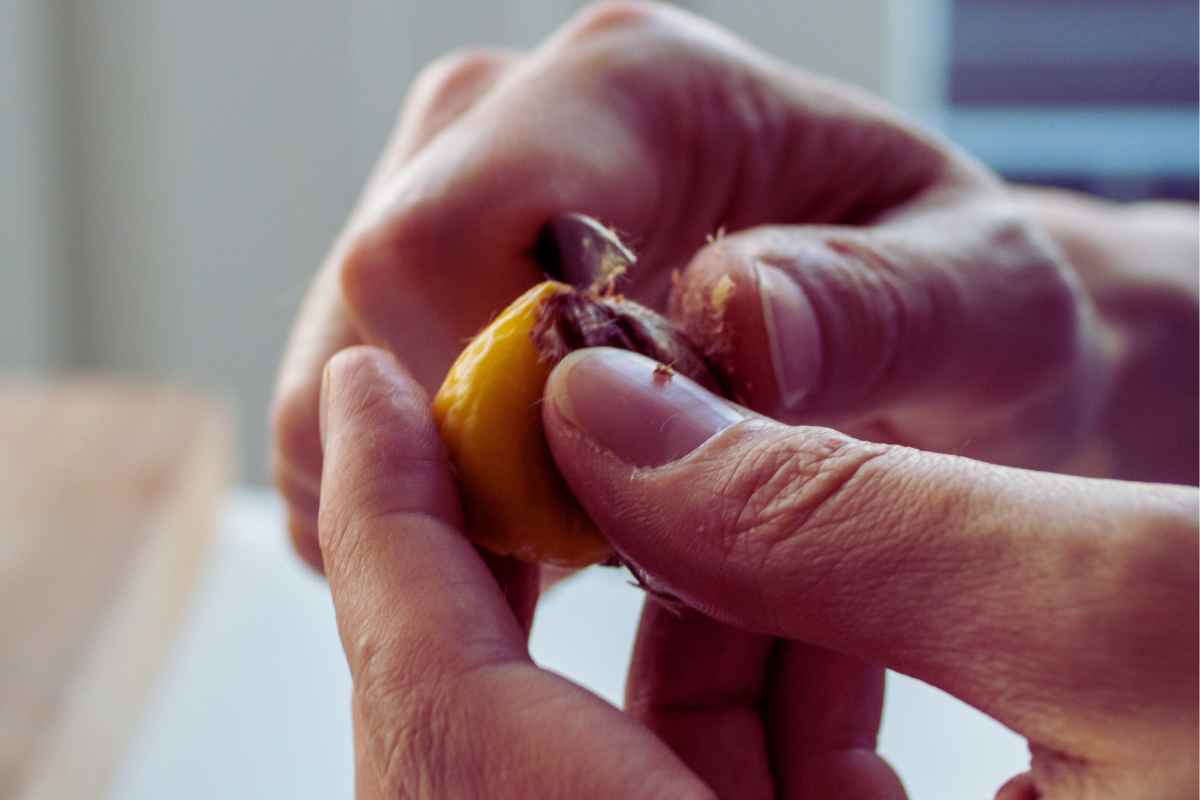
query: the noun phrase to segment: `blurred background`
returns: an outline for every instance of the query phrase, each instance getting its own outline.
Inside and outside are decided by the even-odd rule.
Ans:
[[[583,4],[569,0],[440,0],[436,3],[367,0],[327,3],[163,2],[159,0],[0,0],[4,22],[0,28],[0,209],[0,375],[86,370],[159,377],[230,397],[240,429],[240,476],[249,483],[265,481],[266,412],[274,371],[294,311],[391,126],[408,84],[422,64],[448,49],[480,42],[530,47]],[[865,86],[942,131],[1005,175],[1020,180],[1059,184],[1120,199],[1197,196],[1197,3],[1189,0],[822,0],[743,3],[695,0],[678,4],[709,16],[784,59]]]

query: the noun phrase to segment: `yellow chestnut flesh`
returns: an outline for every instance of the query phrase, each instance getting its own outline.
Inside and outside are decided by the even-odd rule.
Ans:
[[[541,419],[541,397],[552,365],[540,355],[532,336],[542,302],[553,294],[572,291],[568,285],[550,281],[534,286],[502,312],[458,357],[433,401],[433,414],[460,480],[469,533],[476,543],[492,551],[530,561],[542,561],[565,566],[580,566],[604,560],[610,548],[572,496],[556,468],[544,438]]]
[[[574,567],[600,562],[612,555],[609,546],[570,492],[553,461],[543,433],[541,404],[545,383],[555,363],[572,350],[590,346],[615,346],[643,353],[714,389],[720,389],[703,358],[667,321],[649,309],[616,295],[577,289],[555,281],[545,281],[528,290],[473,339],[451,367],[433,402],[433,415],[457,473],[469,535],[475,543],[495,553],[530,561]]]

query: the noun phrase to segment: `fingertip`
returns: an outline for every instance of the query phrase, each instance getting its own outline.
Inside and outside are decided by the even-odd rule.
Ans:
[[[583,435],[596,447],[611,454],[626,466],[657,468],[684,457],[720,431],[747,418],[745,413],[690,379],[641,354],[616,348],[598,347],[577,351],[559,365],[559,371],[546,396],[555,438],[560,439],[568,427],[576,438]]]
[[[370,384],[382,381],[391,383],[412,384],[416,390],[421,390],[405,372],[397,360],[383,348],[367,345],[357,345],[342,349],[333,355],[326,364],[322,390],[334,386],[349,387],[364,383]]]
[[[326,364],[322,375],[319,425],[324,446],[346,426],[371,425],[402,421],[407,416],[412,422],[428,416],[428,399],[424,391],[389,353],[380,348],[361,345],[340,350]]]
[[[459,527],[461,515],[450,466],[432,418],[427,394],[390,354],[378,348],[359,346],[341,351],[328,361],[322,393],[322,422],[325,450],[319,528],[326,563],[329,567],[331,541],[350,519],[375,517],[393,513],[427,515]]]

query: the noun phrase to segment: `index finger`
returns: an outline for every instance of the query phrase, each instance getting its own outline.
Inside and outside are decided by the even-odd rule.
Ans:
[[[381,796],[594,797],[670,797],[711,799],[712,795],[660,740],[603,701],[559,677],[535,668],[526,651],[524,634],[491,573],[463,533],[452,475],[429,412],[426,394],[384,351],[355,347],[334,357],[327,367],[322,394],[322,436],[326,453],[320,515],[320,539],[341,637],[353,679],[359,768],[376,770]]]
[[[321,424],[325,455],[319,522],[320,544],[337,610],[339,628],[352,672],[371,668],[371,658],[399,634],[422,643],[421,657],[430,662],[430,670],[468,669],[476,665],[463,660],[465,652],[482,663],[525,659],[525,639],[494,578],[461,531],[462,519],[448,461],[429,413],[427,396],[386,353],[368,348],[350,348],[333,357],[326,369],[322,394]],[[378,609],[395,609],[400,616],[381,615]]]
[[[654,379],[654,361],[619,351],[597,349],[568,355],[549,377],[543,415],[548,442],[569,487],[623,560],[638,566],[640,578],[729,624],[811,643],[905,672],[946,690],[1027,735],[1060,744],[1064,752],[1098,751],[1098,741],[1079,739],[1127,725],[1109,746],[1124,746],[1133,725],[1195,725],[1179,704],[1195,699],[1196,639],[1196,494],[1190,489],[1068,477],[995,466],[962,458],[856,441],[828,429],[785,426],[744,416],[681,375],[665,382]],[[1046,708],[1073,715],[1071,731]]]

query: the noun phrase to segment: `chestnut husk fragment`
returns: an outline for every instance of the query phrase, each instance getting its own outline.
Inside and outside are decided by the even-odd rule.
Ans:
[[[653,359],[673,371],[686,376],[713,392],[724,395],[724,388],[715,371],[694,344],[666,318],[640,303],[616,294],[587,289],[558,293],[546,299],[539,310],[532,336],[541,357],[553,366],[572,351],[589,347],[612,347],[636,352]]]

